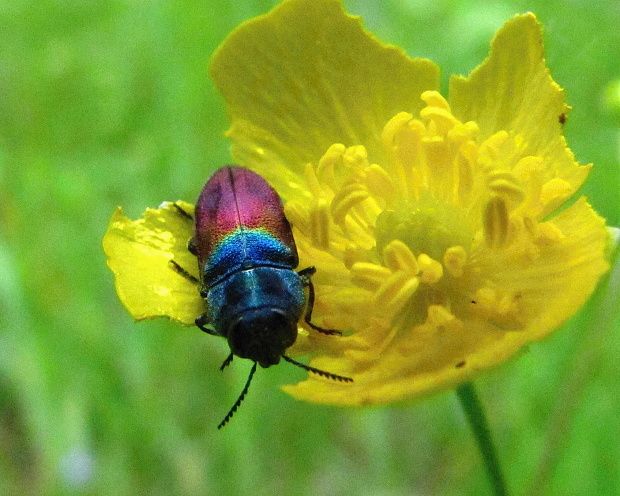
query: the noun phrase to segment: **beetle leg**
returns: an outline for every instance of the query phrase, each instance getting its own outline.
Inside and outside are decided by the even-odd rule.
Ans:
[[[193,216],[186,211],[180,206],[175,202],[174,201],[172,205],[176,208],[176,209],[179,214],[189,220],[192,220],[193,222]]]
[[[307,286],[310,280],[310,277],[316,273],[316,269],[314,266],[310,266],[306,268],[299,271],[298,274],[301,278],[304,285],[305,286]]]
[[[195,324],[199,329],[208,334],[215,335],[219,335],[215,331],[211,326],[211,324],[208,313],[204,313],[200,315],[195,319]]]
[[[176,261],[170,259],[169,264],[171,268],[171,269],[178,273],[180,275],[188,280],[193,283],[198,285],[200,282],[196,277],[191,274],[185,269],[179,265]]]
[[[190,214],[175,202],[172,203],[172,204],[180,215],[186,219],[192,221],[194,220],[193,216]],[[188,242],[187,247],[189,252],[197,256],[197,252],[195,244],[195,239],[192,237]]]
[[[195,237],[191,237],[187,244],[188,251],[195,256],[197,256],[197,250],[195,242]]]
[[[302,280],[302,284],[308,287],[308,298],[306,308],[306,312],[303,320],[313,329],[327,335],[342,335],[342,332],[334,329],[326,329],[316,325],[311,322],[311,318],[315,299],[315,295],[314,286],[310,277],[317,271],[313,265],[298,272],[298,274]]]
[[[222,371],[232,362],[233,358],[233,353],[231,352],[221,365],[220,370]]]

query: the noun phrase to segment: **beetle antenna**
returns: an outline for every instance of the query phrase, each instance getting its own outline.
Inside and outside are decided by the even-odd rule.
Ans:
[[[353,382],[353,379],[349,377],[337,375],[329,372],[306,365],[295,360],[283,354],[282,358],[291,363],[303,369],[321,376],[334,380],[342,382]]]
[[[227,424],[234,414],[242,402],[247,393],[254,374],[257,368],[257,362],[254,363],[246,383],[240,395],[228,413],[225,417],[220,423],[217,428],[220,429]]]

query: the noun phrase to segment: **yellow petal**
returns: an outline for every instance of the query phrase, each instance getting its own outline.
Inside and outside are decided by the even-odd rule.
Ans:
[[[450,83],[449,100],[454,115],[462,121],[477,121],[483,140],[499,130],[506,130],[515,141],[511,141],[514,166],[521,157],[538,156],[543,158],[545,181],[561,177],[571,188],[563,193],[562,199],[550,205],[543,215],[548,214],[569,198],[581,185],[586,178],[591,166],[582,166],[577,163],[562,134],[562,127],[559,116],[568,110],[562,89],[553,81],[545,64],[544,58],[541,26],[533,14],[529,13],[515,17],[501,28],[492,43],[490,56],[466,78],[461,76],[453,76]]]
[[[168,262],[173,259],[182,267],[195,276],[198,276],[196,257],[189,253],[186,246],[193,233],[192,221],[181,216],[171,203],[166,202],[158,209],[147,209],[143,218],[133,221],[124,216],[120,207],[113,215],[103,241],[104,250],[108,258],[108,265],[114,274],[117,293],[122,303],[133,317],[138,320],[164,316],[188,325],[193,324],[196,317],[205,311],[204,301],[199,296],[197,286],[171,268]],[[175,202],[189,212],[193,212],[193,206],[184,202]]]
[[[346,14],[338,0],[286,0],[268,14],[245,22],[230,35],[212,58],[211,75],[225,99],[232,126],[227,135],[233,140],[233,155],[237,161],[262,173],[285,199],[294,192],[294,184],[302,174],[307,163],[317,159],[334,143],[342,143],[346,146],[362,143],[377,161],[384,154],[379,135],[386,122],[398,111],[416,113],[424,106],[419,97],[422,91],[436,89],[438,84],[438,68],[426,59],[411,59],[399,48],[382,44],[362,28],[359,18]]]

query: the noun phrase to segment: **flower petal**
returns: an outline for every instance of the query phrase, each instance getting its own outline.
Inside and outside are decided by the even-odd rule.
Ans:
[[[579,188],[588,175],[591,165],[582,166],[577,163],[562,134],[561,118],[569,109],[565,102],[563,90],[553,81],[545,64],[544,58],[541,26],[532,13],[517,16],[502,27],[492,42],[490,56],[466,78],[461,76],[452,76],[450,85],[449,99],[454,115],[462,121],[477,121],[483,140],[500,130],[506,130],[515,139],[515,161],[525,156],[542,156],[546,171],[543,179],[561,178],[571,186],[553,206],[558,207]]]
[[[379,141],[381,130],[387,121],[400,110],[416,114],[423,106],[419,96],[424,90],[435,89],[438,84],[438,69],[432,62],[424,59],[411,59],[399,48],[382,44],[362,28],[359,18],[347,15],[338,0],[289,0],[283,2],[268,14],[244,23],[231,34],[213,56],[210,73],[225,99],[232,126],[228,134],[233,142],[233,155],[239,163],[250,166],[264,175],[284,198],[288,198],[308,162],[316,160],[335,142],[347,145],[363,143],[377,161],[384,153]],[[284,165],[292,170],[286,171],[277,164]]]
[[[147,209],[143,218],[133,221],[124,216],[120,207],[113,215],[103,241],[104,250],[108,258],[108,265],[114,274],[117,293],[122,303],[133,317],[138,320],[164,316],[188,325],[194,324],[194,319],[205,311],[204,302],[199,296],[196,285],[173,270],[168,263],[173,259],[182,267],[196,276],[197,268],[196,258],[187,250],[186,245],[193,233],[191,221],[182,217],[170,203],[166,202],[158,209]],[[188,212],[193,212],[193,206],[184,202],[175,202]]]

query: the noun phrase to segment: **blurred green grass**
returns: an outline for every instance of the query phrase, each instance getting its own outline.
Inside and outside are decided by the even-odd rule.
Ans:
[[[227,352],[225,342],[163,320],[134,324],[117,300],[100,241],[117,204],[133,217],[164,200],[193,200],[211,171],[230,160],[224,105],[206,74],[210,55],[227,34],[244,19],[267,11],[276,1],[85,2],[19,1],[0,5],[0,324],[0,494],[184,495],[203,494],[328,494],[333,495],[486,494],[489,488],[475,445],[453,394],[444,394],[413,404],[388,408],[345,410],[296,402],[279,391],[278,385],[299,380],[304,373],[286,366],[261,371],[233,424],[220,432],[214,428],[236,398],[250,365],[239,360],[223,374],[217,369]],[[477,381],[514,494],[606,494],[620,494],[619,394],[618,276],[614,283],[548,341],[533,346],[520,357]],[[620,219],[619,120],[602,105],[606,87],[620,77],[620,5],[616,2],[506,1],[491,8],[483,1],[448,0],[370,1],[345,1],[349,11],[363,16],[367,26],[382,39],[403,46],[410,55],[431,57],[442,67],[444,83],[450,73],[466,74],[485,58],[494,31],[516,13],[532,9],[544,24],[548,63],[573,108],[565,128],[568,141],[579,161],[596,165],[584,190],[597,210],[616,226]],[[535,479],[555,428],[558,434],[545,473]],[[547,483],[530,487],[531,480]]]

